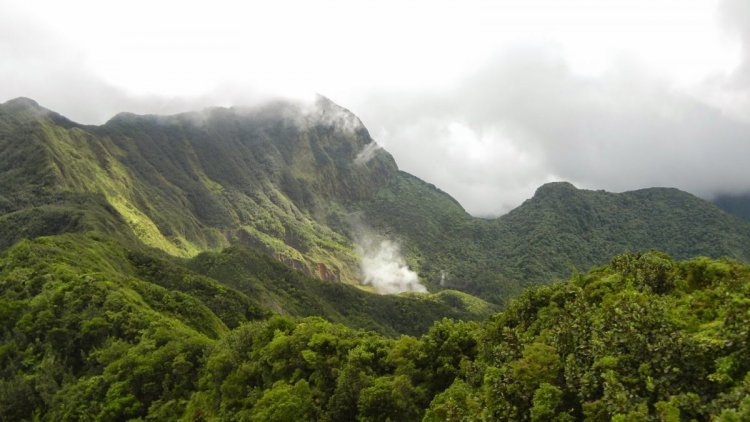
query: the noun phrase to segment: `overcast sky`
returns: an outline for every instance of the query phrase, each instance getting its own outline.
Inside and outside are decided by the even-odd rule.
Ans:
[[[400,167],[451,193],[474,215],[496,215],[514,208],[547,181],[568,180],[580,187],[621,191],[653,186],[674,186],[708,198],[717,193],[750,193],[750,0],[609,0],[315,1],[303,0],[258,2],[208,1],[1,1],[0,6],[0,101],[24,95],[79,122],[101,124],[117,112],[170,113],[208,106],[249,104],[271,95],[304,96],[316,91],[357,113],[378,142],[394,155]]]

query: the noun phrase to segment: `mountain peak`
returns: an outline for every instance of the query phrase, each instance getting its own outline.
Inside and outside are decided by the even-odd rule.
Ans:
[[[17,98],[9,100],[3,105],[14,107],[37,108],[41,108],[37,102],[32,99],[25,97],[17,97]]]
[[[13,99],[9,100],[2,104],[2,107],[11,112],[18,113],[26,112],[41,113],[49,113],[50,111],[41,106],[35,101],[29,98],[25,97],[20,97]]]
[[[534,194],[534,198],[541,198],[558,196],[563,195],[568,195],[580,191],[574,185],[568,182],[564,181],[556,181],[547,183],[539,187]]]
[[[20,97],[9,100],[4,103],[0,104],[0,109],[15,116],[24,119],[31,119],[33,120],[42,118],[49,119],[57,124],[66,128],[69,128],[80,125],[71,121],[65,117],[38,104],[35,100],[25,97]]]

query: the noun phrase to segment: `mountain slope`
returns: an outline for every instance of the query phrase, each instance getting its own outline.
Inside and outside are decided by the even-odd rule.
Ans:
[[[554,272],[561,273],[567,264],[578,270],[583,270],[604,256],[612,256],[628,250],[635,251],[661,248],[680,260],[700,255],[715,256],[730,256],[749,261],[750,253],[746,241],[750,233],[750,227],[737,219],[722,212],[708,202],[676,189],[652,188],[616,194],[599,191],[578,190],[568,183],[555,183],[540,187],[534,197],[498,221],[518,239],[527,239],[518,250],[518,256],[545,256],[558,262],[550,266]],[[552,256],[548,256],[551,251],[544,243],[555,243],[564,247]],[[534,269],[527,266],[527,273],[534,274]]]
[[[750,262],[750,225],[720,210],[711,203],[676,189],[652,188],[622,193],[581,190],[566,182],[551,183],[540,187],[533,197],[509,213],[494,220],[472,218],[451,198],[430,185],[401,172],[365,206],[369,221],[402,238],[413,258],[413,263],[430,287],[459,289],[497,303],[517,294],[526,286],[547,282],[605,263],[611,256],[628,251],[662,250],[679,259],[701,256],[718,257],[727,256]]]
[[[102,126],[81,126],[24,98],[0,104],[0,208],[0,247],[40,235],[96,230],[129,244],[145,244],[179,257],[190,257],[240,244],[261,250],[275,259],[318,278],[357,284],[363,279],[359,266],[361,226],[385,238],[400,242],[408,264],[419,272],[421,281],[433,291],[448,288],[467,292],[500,304],[529,285],[548,282],[605,262],[613,255],[631,250],[660,249],[680,259],[698,255],[727,256],[750,262],[750,225],[691,195],[674,189],[647,189],[619,194],[580,190],[565,182],[543,185],[532,198],[505,216],[491,220],[470,217],[453,198],[431,185],[397,169],[394,159],[375,144],[360,121],[346,110],[321,97],[311,104],[277,101],[250,108],[216,108],[170,116],[143,116],[121,113]]]
[[[748,419],[750,268],[730,259],[675,262],[662,253],[625,254],[586,274],[576,274],[566,283],[553,282],[566,274],[609,261],[609,255],[627,250],[662,249],[678,257],[725,255],[750,262],[750,225],[710,204],[675,189],[653,188],[619,194],[580,190],[565,182],[545,185],[515,211],[493,220],[471,218],[451,196],[400,170],[387,153],[377,149],[359,120],[324,98],[313,105],[279,102],[248,109],[213,109],[167,117],[120,114],[103,126],[81,126],[24,98],[0,104],[0,418],[11,420],[317,420],[405,420],[490,419],[537,420]],[[366,231],[400,242],[408,262],[435,294],[377,295],[342,282],[358,282],[358,240]],[[456,289],[504,304],[528,285],[553,283],[528,290],[485,323],[444,319],[484,319],[498,307]]]
[[[713,202],[716,206],[729,213],[748,221],[750,221],[750,194],[743,195],[721,195],[713,199]]]
[[[309,109],[289,103],[270,104],[254,109],[215,109],[169,117],[120,114],[101,127],[84,127],[70,122],[28,100],[20,99],[6,103],[0,111],[2,150],[10,152],[0,164],[3,186],[12,186],[0,202],[22,208],[29,205],[56,203],[59,195],[82,194],[103,196],[141,242],[179,256],[191,256],[205,250],[215,250],[239,241],[254,245],[295,267],[313,272],[323,263],[332,278],[354,282],[356,263],[351,242],[340,233],[330,229],[324,220],[344,221],[345,215],[331,199],[356,200],[379,186],[396,166],[390,156],[381,153],[365,165],[356,165],[355,158],[370,140],[366,131],[352,115],[322,99]]]

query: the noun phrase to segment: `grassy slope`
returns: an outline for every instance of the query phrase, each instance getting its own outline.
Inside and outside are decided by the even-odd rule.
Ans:
[[[296,268],[315,274],[320,264],[324,264],[331,278],[354,283],[356,276],[356,259],[351,241],[342,233],[347,213],[335,200],[354,201],[377,188],[395,165],[386,153],[364,166],[354,164],[354,157],[370,139],[365,129],[347,112],[322,100],[313,113],[285,103],[268,105],[257,109],[216,109],[166,118],[120,114],[102,127],[84,127],[68,121],[28,100],[18,99],[0,106],[0,146],[9,153],[0,160],[0,181],[11,188],[2,192],[0,203],[5,212],[55,203],[60,195],[95,194],[104,197],[139,241],[177,256],[193,256],[202,251],[220,249],[238,241],[255,246]]]

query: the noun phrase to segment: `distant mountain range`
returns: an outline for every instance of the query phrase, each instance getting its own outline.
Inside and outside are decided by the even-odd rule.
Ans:
[[[548,282],[608,261],[611,256],[627,251],[662,250],[679,259],[697,256],[726,256],[750,262],[750,224],[703,200],[677,189],[653,188],[619,194],[581,190],[568,183],[550,183],[539,188],[533,198],[498,219],[478,219],[467,214],[456,200],[432,185],[398,169],[391,155],[377,146],[356,115],[320,96],[313,105],[279,101],[248,108],[214,108],[171,116],[119,114],[102,126],[82,126],[23,97],[0,104],[0,247],[6,248],[27,237],[96,231],[123,242],[156,248],[171,256],[186,258],[240,244],[259,250],[293,268],[320,279],[358,285],[365,279],[359,264],[364,234],[399,243],[406,261],[429,290],[458,289],[499,305],[529,285]]]

